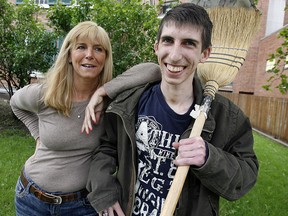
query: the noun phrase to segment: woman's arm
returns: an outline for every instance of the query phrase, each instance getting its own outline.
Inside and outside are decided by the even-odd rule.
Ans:
[[[36,140],[39,136],[38,117],[37,115],[38,109],[40,102],[40,93],[42,89],[40,84],[30,84],[16,91],[14,95],[11,97],[10,101],[10,105],[12,110],[17,117],[17,118],[21,120],[29,130],[31,134],[34,138]]]

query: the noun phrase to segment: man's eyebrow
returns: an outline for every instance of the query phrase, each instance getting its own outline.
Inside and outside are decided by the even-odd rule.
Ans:
[[[164,35],[163,36],[162,35],[160,39],[162,40],[165,39],[173,39],[173,37],[168,35]]]
[[[200,41],[197,40],[192,38],[183,38],[185,39],[181,39],[183,40],[181,41],[188,42],[192,43],[196,45],[200,44]],[[160,40],[165,40],[166,39],[173,40],[175,39],[171,36],[167,35],[162,35],[164,36],[161,36]]]
[[[189,38],[185,38],[187,39],[183,39],[183,41],[191,42],[197,45],[198,44],[201,42],[195,39]]]

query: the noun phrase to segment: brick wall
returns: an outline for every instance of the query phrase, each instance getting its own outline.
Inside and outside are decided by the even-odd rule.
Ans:
[[[266,70],[266,65],[267,57],[268,59],[270,53],[274,53],[276,48],[280,47],[280,46],[282,42],[283,41],[278,38],[278,32],[275,33],[264,38],[260,40],[259,47],[258,61],[257,68],[257,72],[256,76],[255,89],[254,93],[255,95],[264,96],[285,97],[277,90],[273,90],[273,92],[267,91],[260,87],[264,84],[266,84],[266,80],[271,76],[271,73],[267,73]],[[275,85],[279,83],[277,82],[276,82],[274,86],[277,86]],[[288,95],[286,95],[286,98],[288,98]],[[288,74],[287,71],[286,69],[286,74]]]
[[[269,54],[274,53],[276,49],[280,46],[284,39],[280,39],[277,37],[280,30],[268,36],[265,36],[267,15],[269,3],[269,0],[259,0],[257,7],[259,8],[262,13],[261,20],[261,27],[250,47],[244,64],[238,73],[233,83],[233,92],[238,93],[251,93],[258,96],[270,96],[282,98],[288,98],[288,94],[283,95],[276,89],[273,90],[273,92],[267,91],[262,88],[263,85],[267,84],[266,80],[272,75],[266,72],[266,62]],[[288,24],[288,14],[286,11],[285,16],[284,23]],[[274,86],[275,86],[280,82],[276,82]],[[285,70],[286,75],[288,71],[288,70]]]
[[[251,45],[247,53],[246,59],[243,65],[240,69],[235,78],[233,82],[233,92],[238,93],[246,93],[253,94],[254,90],[254,88],[256,77],[255,79],[256,74],[255,72],[257,69],[257,64],[254,63],[257,62],[258,49],[259,45],[259,36],[255,36],[255,38],[251,44]]]
[[[259,0],[259,2],[257,6],[261,12],[262,13],[261,18],[261,23],[260,28],[258,32],[255,36],[253,41],[252,41],[246,57],[246,59],[243,65],[239,71],[233,83],[233,92],[238,93],[249,93],[254,94],[255,88],[256,75],[258,62],[259,45],[260,39],[265,35],[266,23],[268,7],[268,2],[267,1]]]

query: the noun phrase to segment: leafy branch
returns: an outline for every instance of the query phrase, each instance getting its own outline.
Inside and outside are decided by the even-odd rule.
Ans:
[[[279,34],[278,38],[283,38],[283,42],[280,47],[276,49],[275,53],[269,55],[268,61],[273,62],[274,60],[274,64],[272,68],[267,71],[267,72],[272,74],[267,80],[267,84],[261,87],[268,91],[272,91],[272,87],[275,82],[280,83],[274,88],[277,88],[282,94],[286,94],[288,90],[287,74],[288,66],[288,29],[287,27],[283,29],[282,29]]]

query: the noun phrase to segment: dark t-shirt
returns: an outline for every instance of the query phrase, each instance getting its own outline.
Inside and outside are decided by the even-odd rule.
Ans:
[[[138,176],[135,188],[135,201],[133,215],[144,216],[160,215],[161,210],[176,171],[176,166],[172,163],[175,158],[175,149],[172,145],[173,142],[180,140],[180,136],[188,127],[191,121],[191,116],[189,115],[193,106],[193,104],[186,114],[180,115],[174,112],[168,105],[165,100],[160,88],[160,84],[157,84],[148,89],[141,97],[138,106],[138,119],[136,123],[136,141],[138,153]]]

